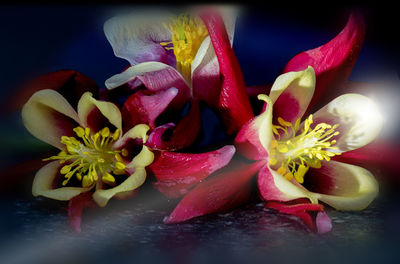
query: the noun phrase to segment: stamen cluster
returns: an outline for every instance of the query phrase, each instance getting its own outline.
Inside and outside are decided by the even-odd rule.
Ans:
[[[304,128],[300,131],[300,118],[296,120],[295,124],[290,123],[279,117],[278,120],[279,125],[273,125],[273,133],[277,136],[278,140],[272,140],[270,147],[270,154],[269,165],[277,167],[277,172],[289,180],[295,179],[298,183],[304,183],[304,176],[310,167],[315,168],[320,168],[322,160],[330,161],[331,157],[341,154],[334,151],[339,148],[332,145],[336,144],[336,140],[330,140],[335,136],[339,135],[339,131],[334,130],[340,125],[336,124],[332,126],[326,123],[319,123],[314,128],[310,128],[313,123],[312,114],[304,122]],[[281,140],[281,137],[285,137],[285,140]]]
[[[60,160],[60,164],[69,163],[61,168],[60,173],[64,175],[65,179],[62,183],[64,187],[75,174],[77,180],[82,181],[82,187],[88,187],[99,180],[99,175],[104,183],[111,185],[115,185],[115,179],[113,175],[118,175],[125,174],[125,165],[122,156],[127,156],[129,152],[125,149],[119,150],[112,149],[113,142],[119,138],[120,134],[119,128],[112,134],[107,126],[95,134],[92,134],[90,128],[83,128],[79,126],[73,129],[79,139],[72,137],[62,136],[61,141],[65,146],[66,150],[62,151],[57,155],[44,160]]]
[[[207,28],[205,26],[200,20],[196,18],[192,18],[187,15],[182,15],[178,17],[171,20],[173,21],[168,25],[164,23],[164,27],[171,32],[172,37],[170,42],[162,42],[159,44],[164,45],[166,50],[173,50],[176,58],[176,66],[178,71],[182,74],[184,78],[190,82],[191,78],[191,66],[194,59],[201,44],[205,38],[208,34]]]

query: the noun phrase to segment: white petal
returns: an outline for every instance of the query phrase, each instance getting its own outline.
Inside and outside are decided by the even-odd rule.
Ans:
[[[333,184],[326,193],[314,193],[315,196],[321,201],[339,210],[361,210],[367,207],[375,198],[378,194],[378,184],[373,175],[367,170],[358,166],[332,161],[328,162],[325,162],[323,166],[317,171],[322,173],[316,177],[329,177]]]
[[[146,74],[146,73],[158,71],[169,68],[175,70],[175,69],[163,63],[157,62],[145,62],[130,67],[126,70],[123,72],[119,74],[117,74],[106,80],[105,83],[106,88],[110,90],[120,86],[129,82],[133,80],[138,76]],[[171,87],[167,87],[165,88],[169,88]]]
[[[337,143],[334,145],[339,147],[339,151],[343,152],[359,148],[369,143],[377,137],[383,125],[383,119],[376,104],[372,100],[365,96],[358,94],[346,94],[336,98],[314,114],[313,117],[314,123],[324,122],[332,125],[335,124],[340,124],[337,130],[341,133],[336,137]]]
[[[167,42],[171,40],[171,33],[163,26],[163,22],[168,23],[170,15],[161,12],[157,13],[138,12],[127,15],[114,17],[108,20],[104,25],[104,32],[113,49],[116,56],[128,60],[132,66],[133,65],[146,61],[159,61],[167,63],[168,60],[174,59],[174,55],[170,52],[166,51],[164,47],[159,44],[161,42]]]

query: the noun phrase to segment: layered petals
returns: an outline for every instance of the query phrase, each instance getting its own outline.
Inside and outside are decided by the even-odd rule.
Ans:
[[[154,185],[157,189],[169,197],[178,197],[184,194],[192,187],[204,179],[217,170],[228,164],[235,152],[235,148],[232,146],[226,146],[220,149],[206,153],[194,154],[178,153],[165,151],[161,151],[149,168],[153,173],[157,180]]]
[[[250,197],[251,179],[257,172],[264,163],[263,161],[248,163],[236,160],[233,160],[233,166],[229,166],[212,176],[212,178],[202,182],[198,185],[182,199],[175,209],[168,217],[164,219],[164,223],[176,223],[185,221],[195,217],[217,212],[222,212],[231,209],[240,205],[247,201]]]
[[[101,101],[94,99],[91,93],[87,92],[81,98],[78,103],[78,114],[80,119],[85,127],[89,127],[95,131],[98,131],[109,124],[110,124],[122,131],[122,117],[119,108],[115,104],[105,101]]]
[[[156,92],[155,94],[149,95],[145,94],[143,91],[139,91],[131,95],[126,101],[123,106],[121,110],[124,122],[124,129],[128,129],[138,124],[144,123],[149,125],[153,130],[156,125],[156,119],[167,107],[177,94],[178,90],[175,88],[171,88],[164,91]]]
[[[383,125],[383,119],[377,106],[371,99],[359,94],[346,94],[336,98],[313,115],[314,123],[324,122],[331,125],[337,124],[339,125],[336,130],[340,132],[340,134],[334,138],[338,141],[335,145],[339,148],[338,151],[343,152],[359,148],[369,143],[377,137]]]
[[[56,91],[48,89],[44,90],[40,90],[33,95],[24,106],[22,110],[22,119],[25,126],[30,133],[37,138],[57,148],[62,149],[63,145],[60,141],[61,136],[69,136],[73,135],[73,128],[80,124],[79,118],[77,113],[63,96]]]
[[[305,179],[305,184],[310,192],[319,200],[329,205],[338,210],[361,210],[366,208],[376,197],[378,193],[378,186],[377,182],[371,173],[367,170],[361,167],[344,163],[333,161],[328,162],[324,162],[321,168],[317,170],[313,169],[308,173]]]
[[[168,123],[153,130],[149,137],[147,144],[151,148],[159,150],[167,150],[171,151],[181,149],[190,146],[197,138],[201,128],[201,116],[199,102],[196,100],[192,100],[191,103],[190,109],[186,116],[183,117],[176,126],[172,123]],[[170,135],[165,138],[165,132],[172,129],[173,129]]]
[[[179,72],[175,69],[165,64],[157,62],[145,62],[130,67],[123,72],[112,77],[106,80],[105,84],[108,89],[113,89],[136,79],[139,79],[147,89],[154,92],[168,89],[173,87],[178,89],[178,93],[173,101],[172,106],[177,109],[182,108],[191,95],[191,91],[188,84]]]
[[[308,106],[314,93],[315,83],[315,74],[313,68],[309,66],[305,71],[289,72],[281,75],[277,78],[272,87],[269,95],[273,104],[274,122],[272,123],[277,124],[278,117],[283,118],[286,122],[294,123],[297,119],[302,117]]]
[[[237,59],[232,48],[225,26],[222,19],[218,14],[211,12],[207,12],[202,15],[202,18],[208,30],[212,44],[214,48],[217,57],[222,78],[221,89],[218,106],[221,112],[228,134],[232,134],[239,131],[244,124],[253,117],[251,106],[247,95],[245,82]]]
[[[356,61],[362,46],[365,34],[365,26],[362,17],[357,13],[351,14],[345,27],[336,37],[327,43],[317,48],[300,53],[290,60],[283,70],[284,73],[294,71],[298,71],[303,70],[310,66],[314,68],[316,76],[316,90],[310,104],[307,114],[316,104],[323,105],[333,98],[334,98],[343,92],[340,89],[348,78]]]

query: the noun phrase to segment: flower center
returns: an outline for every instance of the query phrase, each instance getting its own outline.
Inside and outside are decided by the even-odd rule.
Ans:
[[[95,182],[99,180],[99,175],[104,183],[111,185],[115,185],[115,177],[111,174],[118,175],[125,174],[125,165],[121,156],[127,156],[127,149],[117,150],[112,149],[112,143],[118,139],[120,134],[119,128],[112,134],[107,126],[93,135],[89,128],[83,128],[79,126],[73,129],[79,139],[72,137],[62,136],[61,141],[66,147],[66,151],[62,151],[57,155],[44,160],[60,160],[60,164],[69,163],[61,168],[60,173],[64,175],[65,179],[62,183],[64,187],[75,174],[76,179],[82,182],[82,187],[89,187]]]
[[[170,50],[172,49],[176,58],[176,65],[177,69],[190,84],[191,80],[191,66],[194,59],[201,44],[205,38],[208,34],[207,28],[205,26],[200,20],[196,18],[192,18],[187,15],[180,15],[179,17],[172,19],[172,22],[168,25],[164,23],[164,27],[171,32],[171,42],[161,42],[160,44],[166,48],[164,49]]]
[[[287,180],[292,180],[293,176],[298,183],[304,183],[304,176],[310,167],[315,168],[320,168],[322,160],[330,161],[331,157],[341,154],[333,151],[339,148],[332,145],[337,142],[331,138],[337,136],[340,132],[334,130],[340,125],[336,124],[332,126],[325,123],[319,123],[312,129],[310,126],[313,122],[311,114],[304,122],[304,129],[299,130],[300,124],[300,118],[296,120],[295,124],[286,121],[279,117],[278,120],[279,125],[273,125],[273,132],[278,138],[278,140],[272,140],[270,147],[270,156],[269,164],[275,168],[279,174],[283,175]],[[281,136],[285,135],[289,139],[281,140]]]

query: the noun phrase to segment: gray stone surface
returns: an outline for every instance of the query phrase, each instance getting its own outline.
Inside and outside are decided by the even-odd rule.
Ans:
[[[369,208],[361,212],[340,212],[328,210],[333,223],[333,230],[330,234],[320,235],[310,233],[303,224],[293,217],[277,214],[264,208],[262,203],[254,202],[228,213],[201,217],[185,223],[173,225],[166,225],[161,221],[173,207],[174,203],[166,201],[157,196],[150,200],[152,194],[128,201],[113,201],[104,209],[90,209],[84,212],[82,233],[77,234],[69,227],[65,203],[54,202],[44,199],[9,198],[7,201],[3,200],[3,216],[1,225],[3,230],[0,247],[0,263],[164,263],[244,263],[253,262],[258,263],[285,262],[295,263],[322,261],[326,263],[335,263],[339,260],[353,261],[351,263],[372,263],[383,258],[391,259],[388,252],[393,246],[384,236],[384,222],[381,216],[380,202],[376,202]]]

